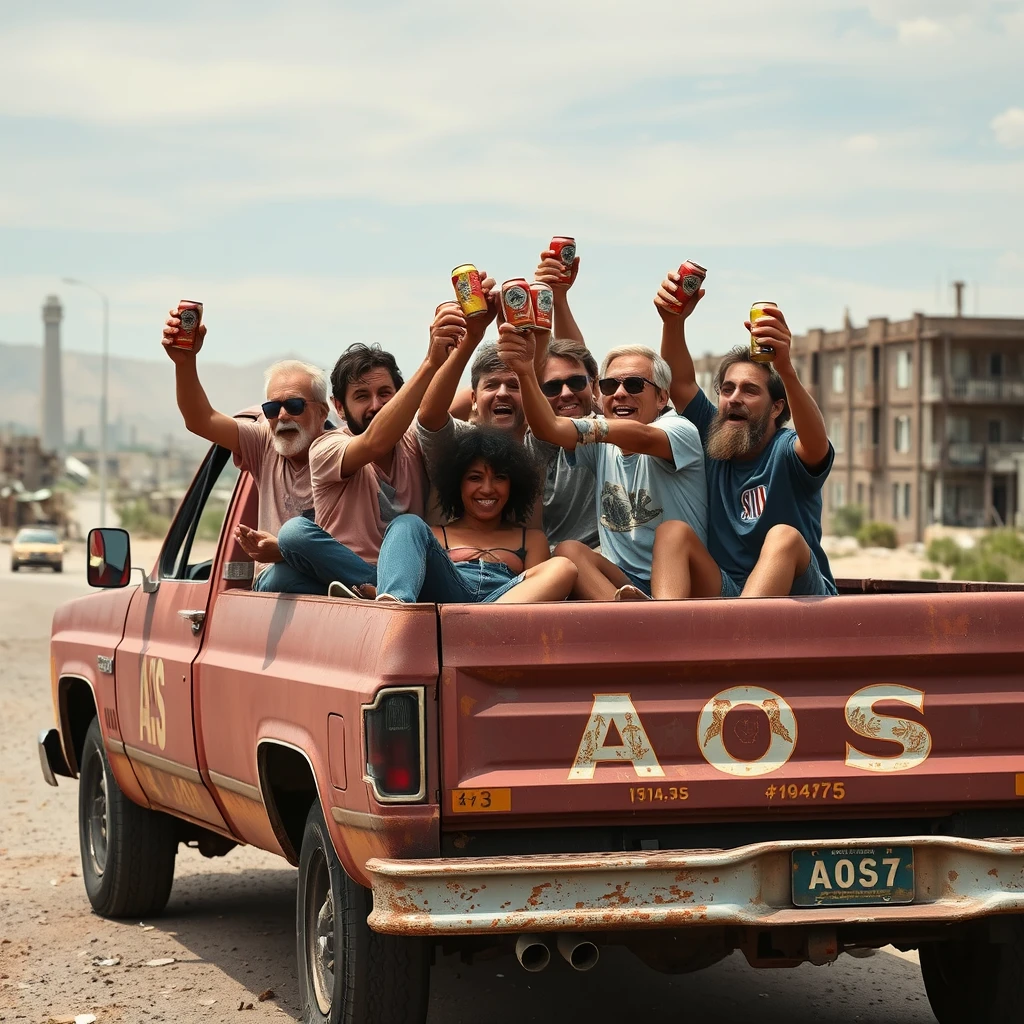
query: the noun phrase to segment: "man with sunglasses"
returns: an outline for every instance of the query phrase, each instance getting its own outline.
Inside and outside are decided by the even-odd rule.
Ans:
[[[559,544],[555,552],[574,561],[579,573],[574,595],[582,599],[603,600],[632,596],[649,596],[655,531],[670,518],[687,522],[698,535],[707,536],[707,504],[703,453],[695,426],[667,409],[671,374],[665,361],[644,346],[622,346],[607,353],[598,383],[603,397],[604,417],[557,417],[540,386],[534,365],[536,340],[532,332],[522,332],[503,324],[499,330],[499,351],[503,360],[519,374],[527,420],[536,437],[566,450],[568,464],[577,474],[586,469],[596,478],[601,554],[574,539]]]
[[[672,367],[672,400],[698,428],[706,449],[710,512],[708,536],[704,541],[679,522],[660,527],[655,547],[655,596],[666,598],[705,597],[828,596],[837,591],[821,541],[822,489],[835,456],[820,410],[799,379],[790,359],[791,333],[780,309],[767,308],[754,326],[744,323],[761,350],[772,352],[772,362],[753,361],[749,344],[737,347],[722,360],[716,375],[717,408],[699,387],[685,337],[685,321],[704,293],[702,289],[684,303],[678,296],[679,274],[671,271],[654,300],[662,321],[662,354]],[[792,414],[793,429],[784,427]]]
[[[197,358],[207,332],[206,324],[199,326],[193,350],[176,349],[172,344],[180,325],[177,309],[171,310],[163,330],[163,346],[175,365],[177,403],[187,430],[232,452],[236,466],[249,472],[258,486],[259,502],[257,530],[240,525],[236,539],[257,564],[254,589],[276,591],[295,581],[293,572],[282,562],[276,536],[285,521],[312,511],[313,501],[309,462],[310,444],[323,433],[328,411],[325,376],[317,367],[293,359],[275,363],[265,371],[266,397],[263,422],[237,419],[213,409],[197,374]]]

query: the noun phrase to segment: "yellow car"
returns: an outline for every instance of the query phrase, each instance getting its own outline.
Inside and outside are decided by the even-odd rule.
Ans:
[[[29,527],[20,530],[15,537],[11,547],[11,571],[16,572],[23,566],[31,566],[48,567],[59,573],[63,571],[63,545],[55,531],[43,528]]]

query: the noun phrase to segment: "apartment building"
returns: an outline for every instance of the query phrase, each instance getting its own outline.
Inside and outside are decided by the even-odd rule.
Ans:
[[[794,338],[792,361],[822,411],[837,457],[823,493],[823,521],[827,533],[835,509],[852,503],[862,507],[866,518],[892,522],[902,543],[923,539],[925,528],[932,524],[973,527],[1024,525],[1024,318],[936,317],[917,314],[907,321],[873,318],[863,327],[853,327],[848,318],[839,331],[812,330]],[[701,388],[710,393],[719,357],[706,356],[695,361]]]

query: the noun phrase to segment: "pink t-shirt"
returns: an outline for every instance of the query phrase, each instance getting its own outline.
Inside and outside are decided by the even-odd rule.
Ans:
[[[374,463],[369,463],[350,476],[342,477],[343,453],[354,438],[346,429],[329,431],[313,442],[310,451],[310,465],[316,524],[369,563],[376,564],[386,527],[397,515],[408,513],[423,516],[428,488],[425,470],[415,427],[411,427],[395,447],[391,471],[387,475]]]
[[[240,454],[234,457],[235,465],[249,472],[257,483],[259,495],[258,528],[276,536],[284,522],[314,507],[309,462],[297,463],[278,454],[272,443],[270,427],[266,421],[257,422],[239,419],[238,424]]]

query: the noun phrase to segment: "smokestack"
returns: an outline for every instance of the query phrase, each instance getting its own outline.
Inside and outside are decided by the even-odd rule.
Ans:
[[[42,385],[42,416],[41,433],[43,450],[65,456],[65,451],[60,326],[63,316],[63,309],[57,295],[47,296],[42,311],[44,330],[43,376]]]
[[[955,315],[960,318],[963,314],[963,294],[966,284],[962,281],[956,281],[952,283],[955,291]]]

